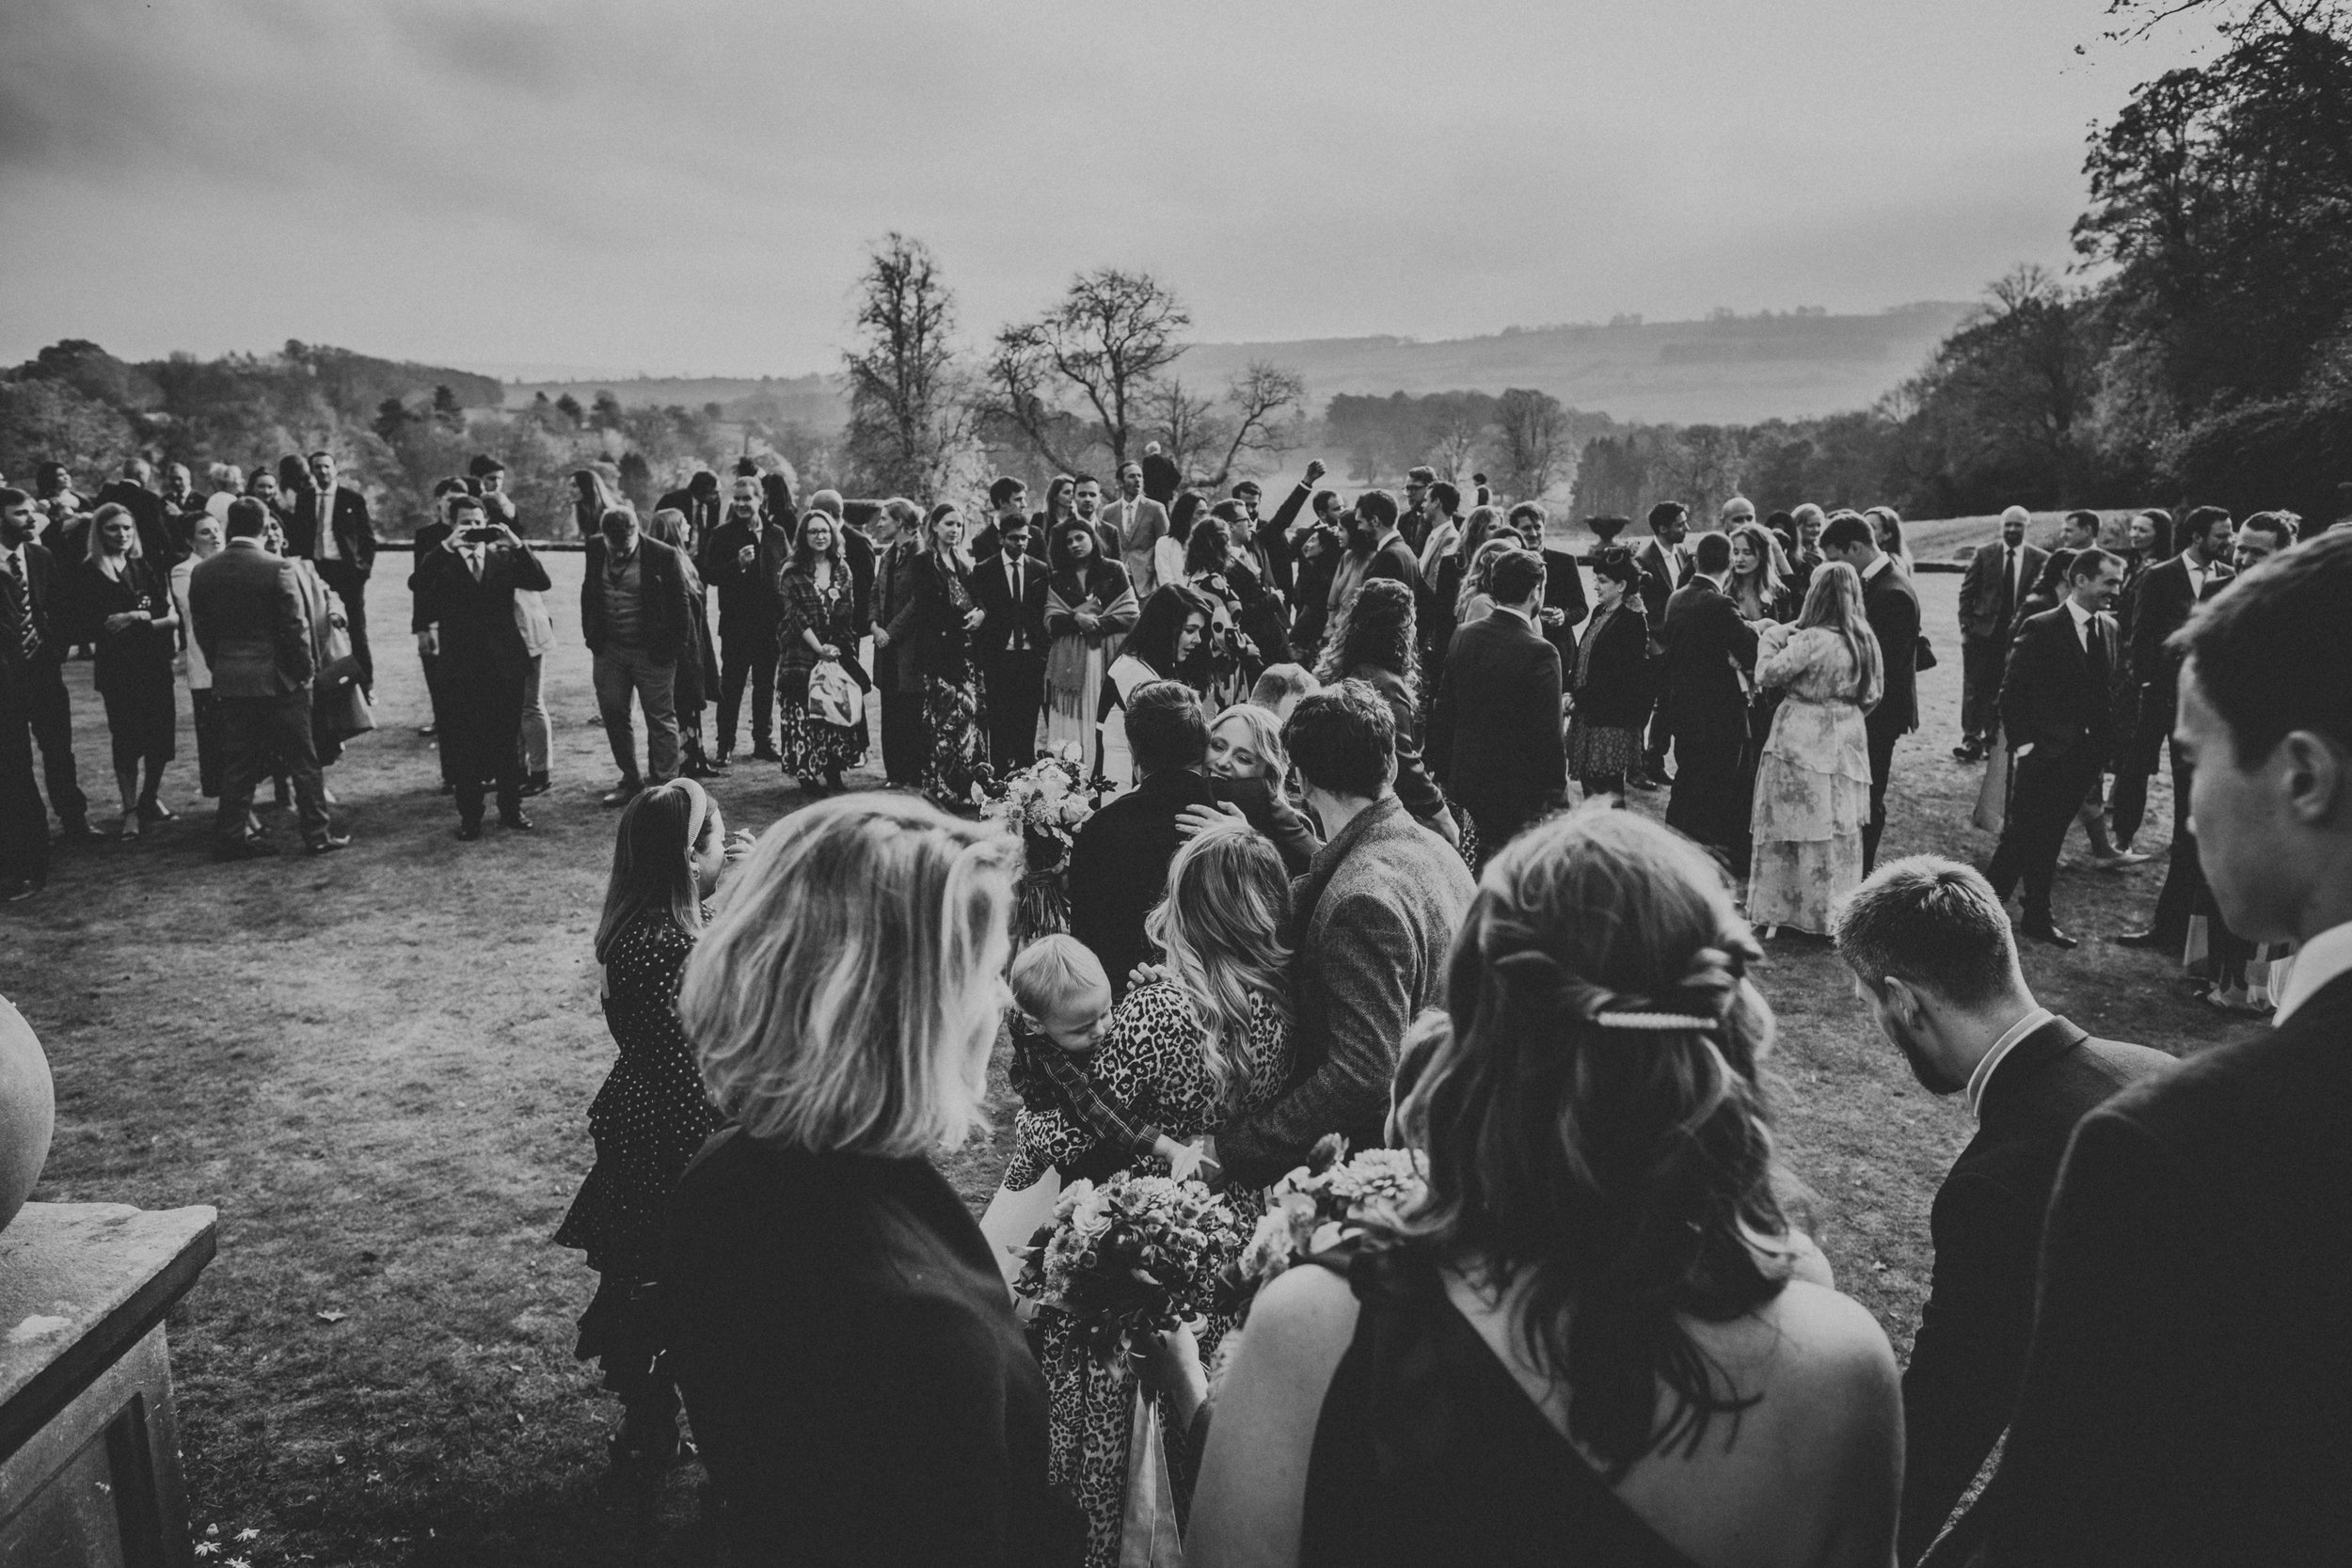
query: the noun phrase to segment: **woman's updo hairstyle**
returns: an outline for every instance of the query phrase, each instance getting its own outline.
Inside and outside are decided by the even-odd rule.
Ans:
[[[1773,1298],[1788,1275],[1768,1255],[1788,1229],[1773,1187],[1773,1150],[1757,1071],[1773,1030],[1770,1008],[1743,974],[1759,952],[1718,866],[1690,841],[1635,814],[1585,808],[1527,832],[1491,861],[1450,958],[1447,996],[1452,1029],[1399,1112],[1430,1156],[1430,1198],[1407,1224],[1412,1241],[1472,1270],[1472,1283],[1497,1292],[1524,1282],[1517,1331],[1529,1358],[1569,1389],[1569,1433],[1617,1475],[1653,1450],[1694,1451],[1712,1418],[1745,1404],[1679,1320],[1729,1321]]]

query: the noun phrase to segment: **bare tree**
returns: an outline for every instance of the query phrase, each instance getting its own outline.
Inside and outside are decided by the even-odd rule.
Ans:
[[[1483,412],[1467,399],[1448,398],[1436,412],[1425,454],[1439,478],[1455,484],[1472,466],[1475,454],[1491,428]]]
[[[1539,500],[1549,488],[1564,465],[1573,467],[1573,453],[1568,447],[1568,420],[1565,409],[1555,397],[1539,389],[1507,389],[1496,403],[1494,452],[1504,493],[1519,499]]]
[[[1000,331],[990,368],[993,406],[1051,462],[1067,470],[1081,467],[1057,436],[1057,395],[1073,393],[1091,416],[1092,435],[1109,452],[1113,465],[1124,463],[1137,419],[1157,378],[1186,348],[1178,339],[1191,319],[1176,297],[1148,274],[1103,268],[1076,278],[1061,302],[1039,321],[1009,325]]]
[[[851,384],[850,419],[843,447],[852,474],[881,494],[937,494],[952,455],[970,443],[972,415],[950,340],[955,325],[954,298],[939,277],[936,262],[924,243],[893,231],[871,254],[861,283],[855,322],[862,342],[844,356]]]
[[[1169,377],[1153,385],[1142,398],[1146,428],[1161,440],[1166,453],[1184,476],[1197,472],[1199,463],[1219,445],[1225,435],[1224,422],[1216,415],[1215,400],[1194,395],[1179,378]]]
[[[1305,411],[1305,383],[1299,372],[1262,360],[1250,361],[1228,385],[1225,401],[1230,410],[1230,437],[1212,487],[1220,489],[1232,480],[1237,464],[1247,456],[1273,461],[1302,444]]]

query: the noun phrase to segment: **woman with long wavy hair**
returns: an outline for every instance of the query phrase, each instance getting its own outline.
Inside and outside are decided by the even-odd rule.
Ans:
[[[841,770],[864,758],[867,731],[864,721],[838,725],[808,711],[811,675],[820,661],[854,660],[860,637],[854,615],[854,587],[842,547],[843,527],[826,513],[811,512],[801,523],[790,561],[779,578],[784,612],[780,629],[782,651],[777,686],[779,748],[783,775],[797,780],[805,794],[842,791]]]
[[[1793,628],[1770,624],[1761,631],[1755,676],[1760,692],[1784,692],[1757,757],[1750,824],[1752,842],[1748,915],[1760,927],[1788,927],[1818,936],[1830,935],[1835,908],[1863,879],[1862,828],[1868,816],[1870,776],[1865,718],[1884,692],[1883,656],[1863,610],[1860,579],[1849,564],[1828,562],[1814,576],[1802,614]]]
[[[1122,563],[1104,553],[1099,533],[1083,520],[1067,513],[1058,526],[1043,533],[1049,570],[1045,619],[1050,642],[1045,677],[1046,750],[1055,754],[1074,744],[1090,772],[1101,772],[1097,716],[1105,670],[1136,623],[1141,610]]]
[[[1326,687],[1346,679],[1360,679],[1373,686],[1389,705],[1394,721],[1396,769],[1392,789],[1410,816],[1460,849],[1474,867],[1477,844],[1465,816],[1457,816],[1425,766],[1422,755],[1422,693],[1413,592],[1407,583],[1376,578],[1364,583],[1329,638],[1315,675]]]
[[[969,792],[987,752],[980,670],[971,654],[970,638],[986,615],[970,590],[972,562],[965,546],[966,524],[957,506],[943,501],[925,515],[915,566],[913,631],[930,740],[921,786],[935,800],[953,809],[969,809]]]
[[[1132,990],[1119,1004],[1087,1069],[1106,1097],[1180,1143],[1195,1143],[1233,1116],[1256,1109],[1283,1092],[1294,1058],[1288,974],[1291,883],[1279,856],[1268,841],[1237,824],[1210,828],[1180,847],[1170,864],[1165,899],[1147,916],[1146,932],[1167,956],[1160,977]],[[1090,1568],[1111,1568],[1118,1560],[1135,1386],[1132,1371],[1097,1363],[1057,1313],[1042,1310],[1038,1319],[1052,1416],[1052,1480],[1073,1488],[1089,1517]],[[1090,1149],[1093,1134],[1057,1115],[1031,1120],[1024,1138],[1066,1168]],[[1220,1315],[1199,1330],[1204,1350],[1211,1352],[1232,1320]],[[1226,1196],[1248,1223],[1263,1202],[1256,1195],[1230,1191]],[[1158,1160],[1139,1160],[1135,1168],[1158,1170]]]
[[[1265,1286],[1225,1377],[1190,1517],[1185,1560],[1196,1567],[1583,1562],[1659,1568],[1740,1563],[1883,1568],[1891,1559],[1901,1477],[1900,1400],[1891,1347],[1867,1309],[1830,1289],[1826,1266],[1782,1209],[1761,1067],[1773,1033],[1771,1007],[1744,976],[1757,951],[1720,870],[1697,847],[1637,814],[1587,807],[1522,833],[1491,862],[1449,963],[1448,1017],[1398,1105],[1398,1127],[1427,1153],[1427,1197],[1384,1236],[1323,1255]]]
[[[688,597],[688,637],[681,644],[675,666],[674,699],[681,740],[680,769],[682,776],[705,779],[717,777],[723,771],[711,757],[705,744],[703,712],[720,687],[720,672],[707,612],[707,596],[697,567],[692,523],[681,509],[664,508],[655,511],[645,527],[646,536],[674,547],[678,554]]]
[[[1100,685],[1096,714],[1095,772],[1120,793],[1133,787],[1134,760],[1126,738],[1125,713],[1127,700],[1143,686],[1159,680],[1178,680],[1200,692],[1207,685],[1206,643],[1215,610],[1208,597],[1183,583],[1168,583],[1155,590],[1143,606],[1117,657],[1112,660]]]

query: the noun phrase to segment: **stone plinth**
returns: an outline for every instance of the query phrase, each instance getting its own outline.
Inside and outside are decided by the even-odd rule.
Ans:
[[[192,1560],[163,1318],[215,1254],[216,1211],[206,1206],[149,1212],[120,1204],[27,1204],[0,1238],[0,1562],[13,1568],[183,1564]]]

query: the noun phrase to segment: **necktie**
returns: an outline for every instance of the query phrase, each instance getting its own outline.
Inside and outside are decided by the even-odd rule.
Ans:
[[[1008,563],[1012,616],[1012,627],[1009,646],[1011,652],[1025,651],[1022,622],[1024,600],[1023,576],[1019,558],[1008,556]]]
[[[17,619],[17,635],[23,656],[28,663],[38,653],[41,645],[40,635],[34,625],[30,603],[29,583],[20,551],[10,550],[0,554],[0,573],[8,578],[10,590],[7,597],[9,612]]]
[[[478,548],[467,547],[463,553],[469,569],[475,580],[479,581],[482,576],[484,564],[482,552]]]

